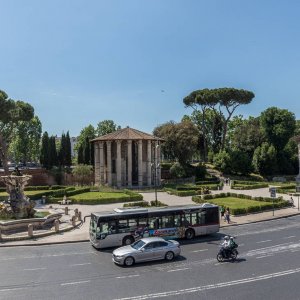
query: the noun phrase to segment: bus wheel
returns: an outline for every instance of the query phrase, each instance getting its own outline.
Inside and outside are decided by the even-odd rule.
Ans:
[[[124,245],[128,245],[132,244],[134,240],[132,236],[125,236],[123,239],[122,244]]]
[[[195,237],[195,233],[193,229],[188,229],[185,234],[185,238],[188,240],[190,240],[194,238]]]

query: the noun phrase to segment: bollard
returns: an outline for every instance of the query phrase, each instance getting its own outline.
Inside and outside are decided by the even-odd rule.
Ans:
[[[42,204],[46,204],[46,196],[44,194],[42,197]]]
[[[58,233],[59,231],[59,221],[57,218],[54,222],[55,232]]]
[[[29,224],[28,227],[28,235],[29,237],[33,237],[33,224]]]
[[[68,215],[68,207],[65,207],[65,215]]]
[[[72,226],[75,227],[76,225],[76,218],[74,215],[72,218]]]
[[[76,208],[74,209],[75,217],[78,217],[78,208]]]
[[[82,219],[82,214],[80,210],[78,213],[78,221],[80,221],[81,223]]]

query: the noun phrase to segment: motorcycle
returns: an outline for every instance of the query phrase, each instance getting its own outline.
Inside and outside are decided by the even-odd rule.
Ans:
[[[239,254],[236,248],[239,246],[236,243],[235,246],[231,247],[230,249],[226,249],[223,247],[221,247],[217,255],[217,258],[218,262],[223,262],[225,260],[229,260],[231,259],[232,261],[236,260],[238,254]]]

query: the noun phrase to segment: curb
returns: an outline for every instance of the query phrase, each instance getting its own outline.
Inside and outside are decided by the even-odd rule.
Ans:
[[[288,215],[275,217],[275,216],[271,218],[261,220],[251,221],[245,223],[235,224],[231,224],[224,226],[225,225],[221,226],[220,224],[220,228],[224,228],[234,226],[239,226],[249,224],[263,222],[270,221],[278,219],[286,218],[295,216],[300,215],[300,212],[291,214]]]

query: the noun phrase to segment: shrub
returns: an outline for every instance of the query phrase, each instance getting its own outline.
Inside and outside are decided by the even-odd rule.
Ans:
[[[183,166],[177,162],[175,163],[174,163],[170,169],[170,173],[173,178],[183,178],[187,175],[186,174],[185,170]]]

